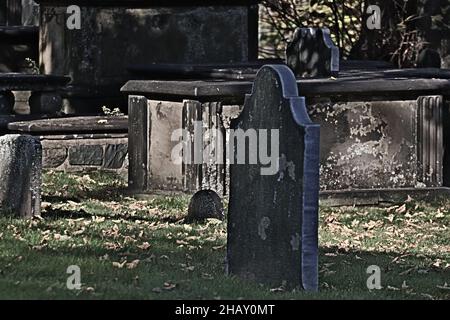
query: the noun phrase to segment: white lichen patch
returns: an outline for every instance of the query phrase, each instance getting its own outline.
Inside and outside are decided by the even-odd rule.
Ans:
[[[412,187],[417,179],[417,155],[414,128],[397,129],[403,125],[390,118],[390,113],[384,111],[385,109],[374,109],[378,103],[364,102],[350,102],[348,103],[317,103],[311,111],[314,115],[313,121],[323,124],[321,142],[326,153],[320,164],[320,189],[325,190],[338,190],[359,188],[400,187]]]
[[[301,237],[297,232],[296,234],[291,236],[291,242],[290,240],[291,247],[293,251],[299,251],[300,247]]]
[[[258,234],[263,241],[267,239],[267,236],[266,231],[270,225],[270,219],[267,217],[263,217],[260,221],[258,225]]]
[[[293,161],[287,161],[286,155],[282,154],[279,159],[279,169],[278,174],[279,174],[278,178],[278,182],[283,181],[286,176],[286,172],[288,174],[287,175],[291,180],[296,181],[295,169],[295,165]]]

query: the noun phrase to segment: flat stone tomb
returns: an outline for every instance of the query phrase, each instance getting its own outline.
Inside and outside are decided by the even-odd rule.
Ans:
[[[342,61],[339,78],[307,78],[297,79],[298,91],[306,98],[308,111],[312,121],[321,125],[320,185],[322,194],[330,199],[342,191],[342,198],[349,196],[344,204],[351,205],[355,203],[370,204],[393,200],[384,196],[398,191],[399,199],[406,200],[405,194],[413,189],[426,192],[431,188],[444,189],[450,185],[450,159],[447,146],[448,106],[450,102],[450,71],[435,69],[392,69],[384,63],[361,61]],[[205,163],[195,166],[183,165],[170,172],[155,166],[162,162],[167,169],[167,162],[154,161],[156,156],[162,158],[161,153],[170,155],[173,145],[163,150],[157,144],[162,140],[158,137],[170,136],[174,128],[186,128],[192,136],[194,121],[201,121],[204,128],[222,130],[228,130],[230,120],[238,116],[242,109],[245,95],[252,91],[252,81],[205,80],[130,80],[121,90],[129,94],[130,136],[130,183],[137,192],[147,192],[161,187],[195,192],[202,188],[209,188],[227,195],[229,176],[229,161],[225,165]],[[163,121],[158,116],[162,110],[166,116]],[[165,123],[166,130],[161,130],[161,123]],[[156,178],[166,184],[157,183]],[[374,196],[367,197],[368,191]],[[379,193],[381,189],[389,192]]]
[[[228,241],[227,254],[228,272],[243,278],[274,286],[283,286],[291,288],[301,288],[313,291],[318,290],[318,206],[319,184],[319,143],[320,127],[309,120],[303,97],[299,97],[295,78],[289,67],[278,65],[264,67],[258,72],[251,95],[247,96],[243,110],[237,119],[232,121],[231,127],[234,131],[241,130],[249,134],[256,131],[260,141],[255,145],[250,142],[245,151],[245,163],[239,162],[239,158],[244,156],[243,149],[235,146],[232,164],[230,170],[230,200],[228,216]],[[275,167],[262,162],[261,157],[269,149],[271,154],[269,158],[277,160]],[[265,133],[267,145],[266,151],[262,151],[265,147],[262,137]],[[255,163],[250,161],[256,154],[260,159]],[[270,139],[266,134],[270,131]]]
[[[33,114],[54,114],[60,110],[62,106],[62,99],[59,90],[63,88],[70,80],[69,77],[46,75],[38,75],[14,73],[4,73],[0,75],[0,115],[9,115],[13,113],[15,99],[12,91],[31,91],[32,93],[29,99],[30,113]]]

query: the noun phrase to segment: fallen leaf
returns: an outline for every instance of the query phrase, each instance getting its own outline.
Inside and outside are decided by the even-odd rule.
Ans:
[[[439,286],[438,284],[437,288],[445,290],[450,290],[450,286],[446,283],[442,286]]]
[[[127,269],[135,269],[138,265],[140,261],[141,260],[136,260],[138,259],[134,260],[131,262],[126,264]]]
[[[178,285],[170,282],[165,282],[163,288],[164,290],[169,291],[170,291],[176,288],[177,286]]]
[[[391,286],[387,286],[387,289],[390,290],[394,291],[398,291],[401,289]]]
[[[407,281],[403,281],[402,285],[402,289],[408,289],[409,287],[406,282]]]
[[[407,208],[406,209],[406,204],[403,204],[403,205],[399,207],[399,208],[395,210],[397,213],[401,214],[405,212],[406,212]]]
[[[151,246],[148,242],[145,242],[141,245],[136,246],[140,249],[145,250],[149,249]]]
[[[124,267],[127,262],[126,260],[121,263],[119,262],[113,262],[112,264],[113,266],[118,268],[120,269]]]

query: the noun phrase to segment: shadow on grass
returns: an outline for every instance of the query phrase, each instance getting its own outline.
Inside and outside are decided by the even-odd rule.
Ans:
[[[120,201],[125,197],[129,195],[128,188],[124,187],[107,187],[93,190],[79,190],[71,192],[61,196],[49,195],[47,194],[42,197],[44,201],[52,202],[75,201],[91,200],[108,201]]]
[[[89,219],[93,217],[103,217],[109,220],[123,220],[133,222],[138,221],[154,222],[156,221],[160,223],[181,223],[185,218],[169,217],[155,217],[138,215],[112,214],[111,213],[105,214],[100,213],[96,214],[90,213],[82,209],[77,211],[71,210],[51,209],[47,209],[42,215],[47,219],[53,221],[57,220],[72,219],[81,219],[79,218]]]
[[[152,277],[158,278],[161,271],[174,282],[181,283],[187,279],[200,281],[203,272],[218,275],[216,279],[204,284],[201,293],[194,290],[195,282],[188,288],[178,287],[172,291],[165,293],[164,298],[175,299],[182,297],[187,299],[212,298],[218,295],[225,299],[241,298],[248,299],[404,299],[450,299],[450,291],[438,288],[450,277],[450,270],[438,267],[431,268],[425,273],[419,273],[421,266],[425,267],[433,257],[404,256],[401,260],[393,261],[402,254],[396,252],[386,253],[355,251],[342,252],[337,248],[320,248],[320,291],[316,293],[294,292],[270,292],[270,286],[259,286],[254,283],[225,276],[223,261],[225,248],[211,255],[210,248],[205,247],[189,253],[192,258],[189,263],[196,267],[191,273],[180,272],[179,264],[186,263],[185,250],[179,248],[163,234],[159,234],[152,242],[152,249],[146,252],[138,251],[131,245],[127,245],[119,250],[108,250],[98,245],[73,248],[63,246],[56,249],[44,249],[34,254],[33,262],[45,267],[50,278],[52,271],[60,273],[59,266],[68,262],[79,265],[85,274],[102,274],[101,278],[90,277],[89,284],[99,288],[104,288],[104,292],[96,292],[102,296],[112,298],[131,298],[125,293],[121,293],[119,289],[122,283],[127,284],[131,274],[138,275],[143,280],[153,281]],[[98,258],[106,253],[120,257],[123,252],[135,259],[143,260],[154,254],[156,259],[151,262],[144,262],[145,268],[141,266],[132,272],[125,269],[122,271],[112,268],[110,262],[105,265]],[[366,282],[369,276],[366,271],[370,265],[378,265],[381,270],[382,290],[368,290]],[[152,285],[142,281],[142,289],[151,295]],[[18,272],[26,272],[26,266],[22,263]],[[115,279],[114,283],[108,279],[108,270]],[[92,241],[102,241],[101,237],[95,235]],[[407,271],[413,266],[419,266],[418,270]],[[114,295],[110,297],[110,290],[105,289],[110,287]],[[164,256],[170,256],[170,260],[161,257]],[[103,268],[106,273],[100,272]]]

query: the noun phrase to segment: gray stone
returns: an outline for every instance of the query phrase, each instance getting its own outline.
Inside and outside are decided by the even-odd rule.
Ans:
[[[209,218],[224,219],[224,210],[221,198],[217,193],[211,190],[200,190],[194,194],[190,201],[188,209],[188,214],[185,220],[186,223],[189,223],[197,221],[202,221]]]
[[[67,153],[67,148],[43,148],[43,167],[46,168],[56,168],[63,164],[67,158],[68,152]]]
[[[321,124],[321,190],[335,191],[355,189],[431,187],[441,187],[443,182],[443,161],[444,149],[442,121],[444,108],[442,96],[428,96],[413,100],[404,100],[354,101],[346,101],[342,98],[338,101],[326,100],[322,97],[320,103],[310,99],[310,116],[314,122]]]
[[[314,291],[318,289],[318,205],[319,183],[319,143],[320,127],[311,122],[307,114],[304,97],[299,97],[295,78],[288,66],[264,66],[258,73],[250,96],[247,95],[242,114],[230,124],[233,130],[241,129],[245,131],[255,128],[261,136],[262,130],[278,129],[279,139],[275,144],[270,143],[270,149],[277,161],[275,174],[264,171],[268,166],[262,164],[261,157],[258,164],[232,164],[230,170],[230,200],[228,216],[228,248],[227,252],[228,272],[243,278],[276,286],[296,287]],[[261,137],[258,143],[248,144],[261,148]],[[276,138],[276,133],[271,133],[269,141]],[[246,151],[246,158],[255,154]],[[234,159],[238,149],[234,147]],[[278,141],[279,152],[275,149]],[[261,149],[256,152],[261,154]]]
[[[128,151],[128,145],[126,144],[117,144],[115,145],[107,145],[105,149],[105,160],[104,167],[108,169],[119,169],[123,167],[124,161],[127,155]]]
[[[330,36],[329,30],[325,28],[298,28],[295,32],[292,41],[287,44],[286,55],[287,65],[292,69],[297,77],[327,77],[332,76],[337,77],[339,70],[339,48],[334,45]]]
[[[42,159],[42,149],[41,144],[37,138],[25,135],[8,135],[0,137],[0,211],[22,217],[31,217],[35,215],[40,215],[41,191]]]
[[[79,146],[69,147],[69,161],[70,165],[90,165],[97,166],[102,165],[103,161],[103,147],[99,145],[83,145]]]

